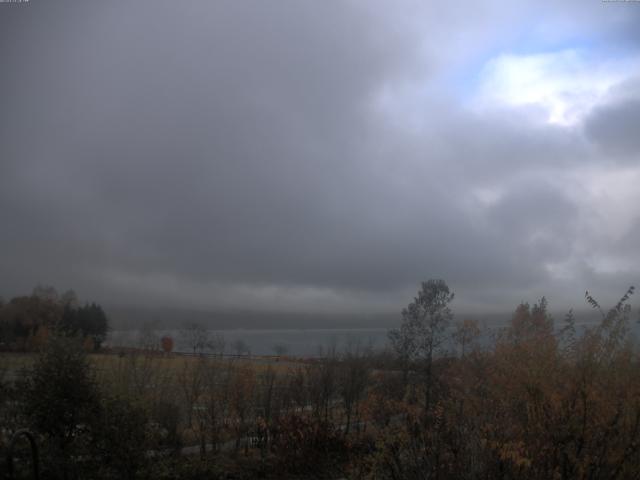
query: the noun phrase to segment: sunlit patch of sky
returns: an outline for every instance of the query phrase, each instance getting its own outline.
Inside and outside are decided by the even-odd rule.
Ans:
[[[633,57],[605,58],[582,48],[527,54],[502,53],[488,60],[481,69],[477,87],[477,92],[473,107],[480,110],[499,108],[529,109],[532,114],[551,124],[566,126],[576,125],[606,96],[611,88],[640,72],[640,59]]]
[[[481,42],[468,42],[465,48],[457,47],[456,54],[439,69],[422,78],[405,79],[404,83],[392,82],[381,86],[374,99],[374,108],[385,115],[392,124],[415,133],[421,130],[429,116],[429,104],[434,98],[474,110],[480,114],[488,110],[515,109],[525,111],[547,123],[558,126],[572,126],[578,124],[590,110],[604,98],[612,87],[640,72],[640,58],[635,51],[627,50],[618,45],[608,43],[596,36],[584,36],[584,32],[568,28],[562,29],[556,24],[549,26],[540,19],[533,19],[530,29],[507,28],[498,33],[484,34]]]
[[[548,19],[536,18],[534,12],[528,12],[531,17],[527,18],[528,28],[524,27],[521,21],[516,21],[510,26],[505,26],[484,41],[471,46],[469,54],[458,61],[447,74],[446,81],[452,88],[463,102],[472,101],[477,94],[478,86],[482,79],[485,67],[492,60],[506,54],[522,57],[527,57],[546,53],[559,52],[578,49],[588,52],[598,51],[602,54],[612,54],[619,55],[619,51],[611,51],[612,47],[603,45],[590,31],[589,35],[579,30],[575,30],[567,25],[548,25]]]

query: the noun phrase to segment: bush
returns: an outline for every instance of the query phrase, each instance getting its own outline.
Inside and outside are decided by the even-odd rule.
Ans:
[[[73,338],[53,336],[31,369],[23,371],[18,390],[22,412],[31,429],[43,437],[42,458],[46,478],[73,478],[80,475],[81,463],[77,459],[86,458],[89,452],[90,436],[90,425],[99,414],[100,406],[98,389],[84,351],[79,341]]]
[[[348,459],[349,447],[343,433],[330,423],[300,415],[292,414],[279,419],[273,428],[271,451],[275,456],[275,462],[274,466],[277,472],[284,473],[311,474],[334,473],[340,474],[344,465]]]

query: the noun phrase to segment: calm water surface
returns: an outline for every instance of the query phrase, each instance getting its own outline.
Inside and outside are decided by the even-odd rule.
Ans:
[[[244,342],[252,354],[259,355],[274,355],[276,345],[283,346],[289,355],[304,356],[324,355],[328,350],[335,348],[339,353],[349,348],[362,348],[370,346],[376,349],[381,349],[386,345],[388,328],[373,328],[371,329],[304,329],[260,330],[248,329],[226,330],[211,330],[207,332],[211,338],[218,336],[224,338],[225,348],[225,353],[236,353],[234,344],[239,341]],[[160,330],[152,333],[142,334],[135,331],[111,331],[107,340],[107,346],[139,346],[144,340],[143,336],[160,338],[165,335],[171,336],[174,340],[174,352],[188,352],[191,348],[183,333],[179,330]]]

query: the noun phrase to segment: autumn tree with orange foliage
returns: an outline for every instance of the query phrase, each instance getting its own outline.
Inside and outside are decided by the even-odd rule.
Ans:
[[[640,382],[637,351],[629,333],[631,310],[628,302],[634,291],[631,287],[612,310],[604,312],[589,293],[586,300],[602,314],[600,325],[577,332],[573,313],[567,315],[564,326],[556,331],[544,298],[532,306],[525,303],[518,306],[509,325],[500,335],[492,348],[456,358],[439,358],[436,362],[445,370],[442,376],[443,388],[433,408],[433,421],[426,425],[416,420],[409,405],[401,406],[405,411],[402,422],[391,423],[380,433],[376,450],[368,459],[368,478],[422,479],[427,478],[619,479],[636,478],[640,467]]]

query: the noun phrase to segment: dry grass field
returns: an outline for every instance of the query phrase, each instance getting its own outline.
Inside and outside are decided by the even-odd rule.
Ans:
[[[274,357],[220,357],[184,355],[173,353],[169,354],[131,352],[123,354],[111,353],[92,353],[88,355],[88,359],[95,371],[98,381],[105,380],[113,380],[138,373],[146,378],[155,377],[177,381],[187,371],[192,369],[199,363],[205,362],[207,367],[216,368],[224,368],[230,365],[248,367],[257,375],[270,369],[278,373],[285,373],[293,369],[299,368],[305,364],[293,359],[278,359]],[[21,370],[30,367],[36,360],[38,354],[33,352],[0,352],[0,381],[14,382],[19,376]]]

